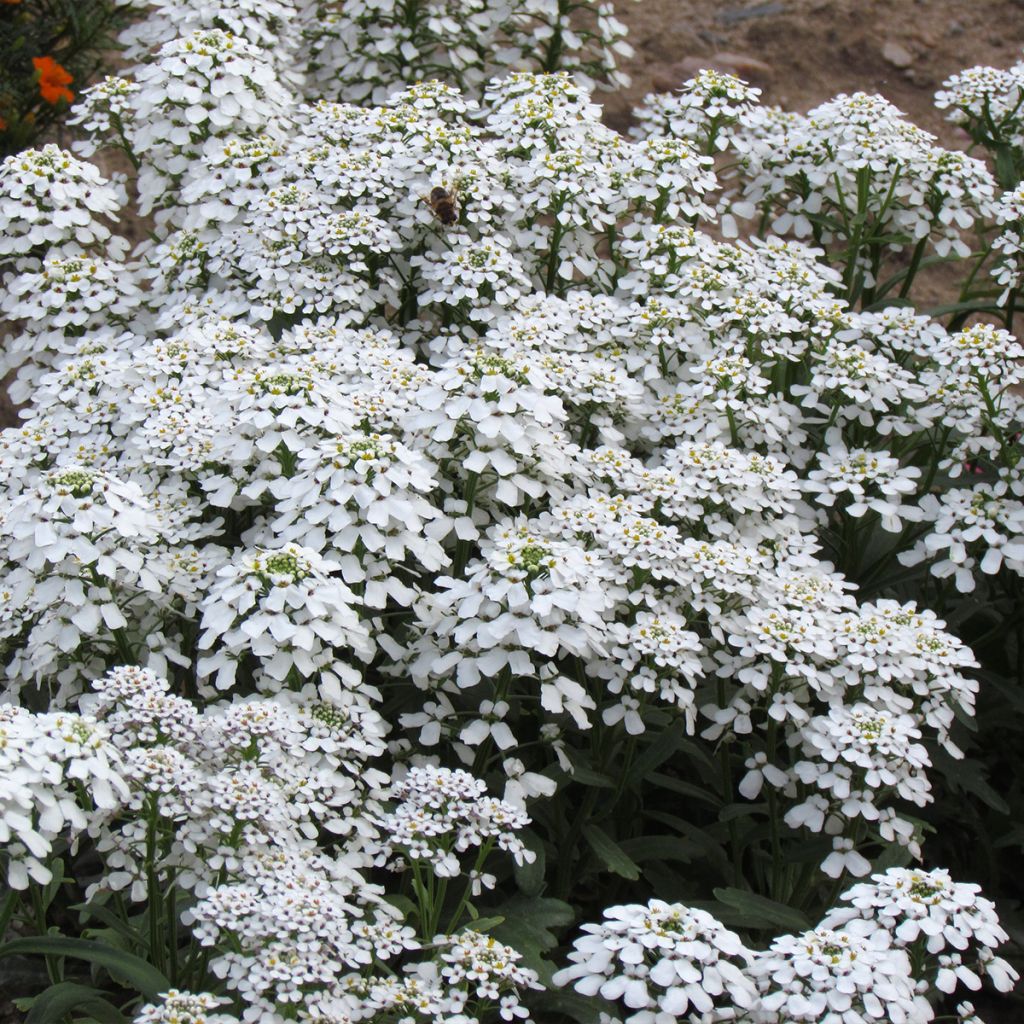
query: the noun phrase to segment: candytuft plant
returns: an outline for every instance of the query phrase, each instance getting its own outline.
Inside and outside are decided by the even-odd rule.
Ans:
[[[965,992],[1013,990],[1014,881],[999,877],[997,849],[1013,847],[1019,794],[985,771],[1012,755],[1023,570],[1022,350],[1005,326],[971,316],[987,299],[973,292],[1001,206],[989,165],[942,149],[878,97],[840,97],[804,118],[761,109],[755,91],[728,77],[700,75],[673,98],[649,97],[631,140],[607,129],[574,61],[597,37],[549,34],[558,18],[595,17],[606,41],[618,34],[604,5],[395,5],[330,7],[264,0],[225,4],[155,4],[127,39],[140,67],[92,86],[76,105],[79,151],[29,150],[0,166],[0,268],[21,423],[0,438],[0,657],[6,689],[0,712],[0,856],[8,882],[0,956],[35,957],[40,976],[18,995],[29,1019],[179,1024],[495,1024],[499,1021],[776,1024],[979,1020]],[[930,258],[960,266],[971,307],[931,316],[917,297],[917,274]],[[433,63],[432,41],[473,14],[480,48],[407,82],[390,54]],[[86,158],[102,146],[123,150],[138,173],[130,187],[106,181]],[[133,248],[116,236],[116,213],[131,204],[151,217],[152,236]],[[954,839],[975,825],[992,857],[984,871]],[[557,50],[502,48],[527,29]],[[318,67],[290,60],[315,36]]]

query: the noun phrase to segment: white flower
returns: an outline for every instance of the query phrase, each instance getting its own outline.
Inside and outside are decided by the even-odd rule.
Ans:
[[[929,572],[940,578],[953,576],[958,592],[969,593],[976,588],[975,572],[994,576],[1004,567],[1020,576],[1024,571],[1024,502],[1008,497],[1004,484],[993,486],[979,484],[972,488],[947,490],[939,496],[925,495],[920,504],[924,517],[933,527],[913,548],[899,553],[901,564],[913,565],[926,560],[930,562]]]
[[[110,239],[110,230],[98,217],[114,217],[126,200],[124,185],[109,183],[92,164],[84,163],[50,143],[39,150],[30,149],[5,158],[0,166],[0,260],[48,252],[53,259],[63,250],[69,253],[90,250],[102,251]]]
[[[849,933],[823,928],[797,936],[784,936],[775,940],[767,951],[754,954],[748,972],[760,991],[755,1011],[774,1024],[841,1024],[846,1021],[878,1022],[882,1024],[925,1024],[934,1017],[926,1001],[916,996],[909,958],[903,950],[886,948],[880,935],[875,943]]]
[[[537,856],[514,834],[531,820],[517,807],[486,795],[486,786],[465,771],[426,766],[410,768],[405,777],[392,786],[392,795],[398,802],[393,811],[378,820],[381,835],[377,858],[378,863],[394,865],[399,855],[416,861],[425,860],[439,877],[455,877],[462,871],[457,854],[492,843],[511,854],[518,864],[531,863]]]
[[[939,990],[953,991],[945,985],[955,976],[964,980],[968,987],[975,988],[976,975],[965,974],[969,970],[990,974],[997,988],[1003,991],[1017,979],[1016,971],[993,953],[996,948],[1009,939],[1000,923],[994,904],[980,895],[980,887],[974,884],[954,882],[946,870],[891,868],[883,874],[872,875],[871,881],[858,884],[842,895],[843,905],[828,912],[822,927],[841,928],[868,936],[878,929],[890,935],[895,946],[925,949],[932,959],[952,948],[960,957],[960,966],[954,972],[945,967],[936,970],[943,980]],[[963,961],[971,953],[978,957],[977,966]]]
[[[304,679],[321,672],[334,672],[349,683],[358,679],[358,672],[336,659],[337,653],[348,648],[364,659],[373,651],[372,641],[354,606],[354,595],[340,579],[332,575],[341,567],[312,550],[293,543],[276,548],[251,550],[217,572],[217,580],[203,600],[199,649],[212,651],[199,660],[200,677],[215,675],[215,685],[220,691],[235,685],[241,657],[254,655],[265,678],[281,683],[296,676]]]
[[[920,509],[903,503],[904,497],[915,493],[921,470],[916,466],[905,467],[887,453],[860,449],[848,450],[840,443],[834,441],[827,451],[818,456],[818,468],[808,474],[806,488],[816,495],[817,503],[830,507],[841,500],[843,514],[859,518],[870,512],[877,513],[882,528],[890,532],[899,532],[905,521],[914,522],[921,518]]]
[[[517,758],[507,758],[502,761],[502,770],[507,780],[502,800],[512,806],[525,809],[526,800],[538,797],[552,798],[557,789],[557,782],[545,776],[534,772],[527,771],[523,762]]]
[[[6,781],[0,804],[0,847],[5,855],[7,880],[13,890],[25,890],[31,883],[44,884],[50,881],[49,855],[58,837],[97,828],[128,796],[125,766],[107,728],[93,718],[67,713],[33,714],[9,705],[0,708],[0,768]]]
[[[529,287],[530,282],[522,265],[512,253],[510,241],[498,235],[477,241],[467,238],[456,239],[446,251],[413,258],[412,265],[419,268],[427,287],[420,296],[422,302],[464,307],[471,320],[490,321],[495,315],[494,305],[511,307]]]
[[[572,984],[580,994],[622,1001],[631,1014],[625,1018],[626,1024],[644,1024],[679,1019],[686,1014],[710,1014],[718,1010],[728,1016],[741,1014],[753,1006],[755,991],[744,971],[752,956],[739,939],[705,911],[653,899],[646,905],[615,906],[605,910],[603,923],[583,925],[584,935],[574,941],[574,951],[568,955],[573,964],[555,973],[556,985]]]
[[[176,989],[172,989],[160,995],[160,1003],[147,1003],[138,1010],[132,1024],[238,1024],[232,1015],[225,1013],[209,1012],[230,1001],[224,998],[207,993],[182,992]]]
[[[738,123],[745,120],[758,102],[760,91],[732,75],[709,69],[702,69],[674,93],[648,94],[635,114],[639,123],[633,132],[641,137],[667,136],[694,142],[705,154],[728,148]]]

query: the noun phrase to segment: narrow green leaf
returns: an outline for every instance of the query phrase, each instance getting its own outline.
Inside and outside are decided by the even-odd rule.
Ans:
[[[143,948],[148,947],[149,940],[142,927],[134,929],[129,922],[124,920],[108,907],[94,903],[79,903],[71,906],[70,909],[81,911],[86,920],[93,919],[105,925],[111,930],[122,937]],[[139,921],[143,915],[138,915],[134,920]]]
[[[638,837],[620,842],[619,847],[629,858],[639,864],[650,860],[681,861],[688,864],[700,850],[696,844],[678,836],[652,835]]]
[[[728,822],[747,817],[759,816],[767,812],[767,803],[733,803],[727,805],[720,810],[719,821]]]
[[[51,880],[43,887],[42,894],[42,901],[44,908],[49,908],[57,894],[64,880],[64,863],[63,858],[57,857],[49,862],[48,867],[51,872]]]
[[[489,917],[479,917],[471,920],[459,930],[470,930],[483,933],[489,932],[502,924],[506,919],[502,916],[493,916]]]
[[[636,788],[643,784],[648,774],[654,769],[663,763],[679,750],[683,737],[681,725],[677,724],[661,732],[650,744],[641,755],[636,758],[629,771],[628,782],[631,787]]]
[[[966,312],[996,311],[995,301],[971,300],[970,301],[960,302],[942,305],[926,311],[927,315],[933,318],[938,318],[951,313]]]
[[[538,835],[532,830],[527,829],[519,834],[526,848],[535,854],[535,858],[531,863],[514,864],[514,876],[519,889],[525,896],[539,896],[545,886],[546,856],[544,844]]]
[[[54,1024],[62,1019],[69,1011],[76,1010],[90,1015],[101,1024],[127,1024],[127,1018],[96,989],[90,986],[69,982],[61,982],[47,989],[34,999],[23,1024]]]
[[[1009,815],[1011,810],[1004,797],[991,786],[984,776],[984,766],[976,762],[954,759],[942,749],[933,752],[932,761],[936,769],[944,774],[954,788],[977,798],[992,810],[1004,815]]]
[[[1020,180],[1020,174],[1016,165],[1013,146],[1001,143],[994,148],[996,174],[1001,186],[1006,189],[1012,189]]]
[[[756,927],[762,923],[795,932],[804,931],[812,927],[811,923],[800,911],[749,891],[729,887],[713,889],[714,895],[719,902],[750,918],[750,927]]]
[[[723,848],[722,841],[707,831],[677,816],[661,812],[652,811],[647,813],[646,817],[674,829],[700,847],[708,861],[714,863],[723,877],[728,877],[731,870],[728,857]]]
[[[721,806],[721,799],[714,793],[695,784],[658,772],[652,772],[647,775],[647,782],[659,787],[709,804],[715,807]]]
[[[34,954],[69,957],[89,961],[108,970],[113,976],[124,980],[139,993],[151,998],[172,987],[168,979],[152,965],[138,957],[99,942],[58,936],[40,936],[12,940],[0,947],[0,957],[23,954]]]
[[[637,880],[640,875],[640,870],[636,863],[626,855],[619,845],[597,826],[590,824],[583,826],[583,835],[593,852],[608,870],[629,880]]]
[[[573,770],[569,777],[573,780],[589,787],[615,789],[615,784],[610,777],[586,766],[578,763],[574,763]]]

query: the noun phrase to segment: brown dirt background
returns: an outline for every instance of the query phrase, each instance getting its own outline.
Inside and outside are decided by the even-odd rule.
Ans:
[[[933,106],[933,95],[948,75],[974,64],[1008,66],[1020,58],[1024,41],[1024,0],[725,0],[617,0],[617,16],[629,27],[629,40],[637,54],[624,65],[634,80],[627,90],[599,99],[605,103],[607,121],[618,127],[629,123],[629,109],[639,103],[657,78],[685,80],[672,66],[685,59],[692,66],[711,62],[715,54],[730,53],[768,65],[764,70],[739,66],[736,71],[763,89],[762,101],[803,112],[841,92],[880,92],[922,127],[940,136],[947,146],[960,146],[965,142]],[[882,52],[888,47],[900,47],[911,60],[906,68],[897,66]]]

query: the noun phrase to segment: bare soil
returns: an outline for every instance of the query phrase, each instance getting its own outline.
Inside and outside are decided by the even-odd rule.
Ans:
[[[625,64],[634,81],[628,89],[603,99],[608,121],[617,127],[629,123],[629,112],[658,81],[661,88],[673,80],[680,83],[690,76],[677,66],[684,61],[691,73],[702,64],[734,71],[763,89],[762,101],[803,112],[841,92],[880,92],[920,126],[940,136],[947,146],[960,146],[964,142],[933,105],[933,94],[950,74],[976,64],[1008,66],[1020,58],[1024,42],[1024,0],[693,0],[618,0],[618,15],[627,25],[635,56]],[[714,57],[722,54],[738,57],[733,69]]]

